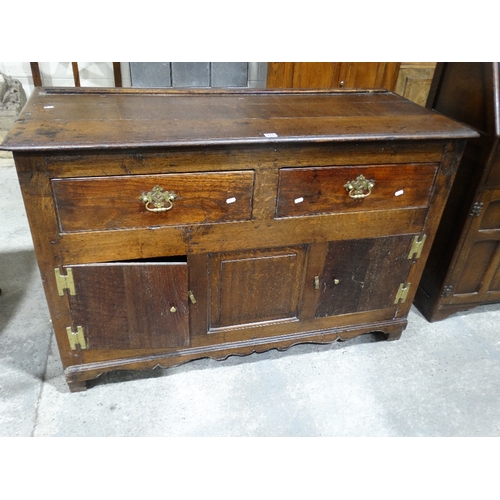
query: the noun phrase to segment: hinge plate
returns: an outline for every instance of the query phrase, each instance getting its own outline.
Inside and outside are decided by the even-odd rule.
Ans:
[[[86,343],[82,327],[77,325],[77,331],[73,332],[71,327],[67,327],[66,329],[71,350],[76,350],[77,344],[82,349],[86,349]]]
[[[480,215],[484,205],[484,203],[479,202],[475,202],[473,206],[469,215],[472,217],[477,217]]]
[[[400,284],[394,303],[394,304],[398,304],[400,300],[402,304],[405,302],[410,289],[411,283],[409,283],[406,285],[403,283]]]
[[[408,256],[408,260],[413,258],[417,259],[420,257],[426,238],[426,234],[425,234],[421,236],[423,237],[419,240],[420,235],[416,235],[413,240]]]
[[[76,295],[73,277],[72,270],[71,268],[66,268],[67,275],[62,275],[59,268],[55,268],[54,271],[59,295],[62,296],[64,295],[64,290],[67,289],[70,295]]]

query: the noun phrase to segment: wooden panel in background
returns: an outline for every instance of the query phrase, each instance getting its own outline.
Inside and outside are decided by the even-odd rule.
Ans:
[[[432,63],[420,62],[416,63],[408,62],[402,62],[400,68],[395,90],[396,93],[420,105],[425,106],[432,82],[432,79],[435,71],[436,63]]]
[[[268,67],[267,88],[356,88],[360,89],[383,88],[390,90],[395,89],[398,76],[400,63],[396,62],[269,62]]]

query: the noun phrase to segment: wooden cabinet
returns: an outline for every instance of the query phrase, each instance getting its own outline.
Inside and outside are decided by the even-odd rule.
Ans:
[[[432,81],[436,63],[408,62],[358,62],[354,63],[326,62],[273,62],[268,64],[267,88],[326,88],[335,89],[339,88],[368,89],[383,88],[394,92],[418,104],[425,106]]]
[[[268,62],[267,88],[293,88],[297,89],[316,88],[328,88],[332,89],[343,88],[371,89],[378,88],[390,90],[395,89],[398,78],[400,63],[391,62]]]
[[[384,332],[388,339],[398,339],[407,322],[407,316],[466,138],[476,135],[471,129],[386,91],[173,91],[121,89],[40,89],[36,90],[2,147],[13,151],[45,291],[68,384],[72,390],[84,390],[86,381],[110,370],[167,367],[206,356],[218,359],[290,346],[302,342],[330,342],[374,331]]]
[[[461,162],[436,238],[415,299],[415,304],[429,321],[441,320],[454,313],[482,304],[500,302],[500,123],[499,108],[500,96],[498,63],[440,63],[437,67],[427,106],[474,128],[479,132],[479,137],[470,139]]]

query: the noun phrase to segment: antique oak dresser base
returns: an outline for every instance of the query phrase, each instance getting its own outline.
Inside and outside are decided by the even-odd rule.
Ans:
[[[472,130],[386,91],[347,92],[225,91],[170,92],[106,89],[72,90],[37,89],[1,147],[13,151],[41,275],[64,370],[71,391],[85,390],[87,381],[109,371],[166,368],[200,358],[218,359],[290,347],[300,343],[328,343],[378,331],[391,340],[400,338],[467,138],[476,136]]]

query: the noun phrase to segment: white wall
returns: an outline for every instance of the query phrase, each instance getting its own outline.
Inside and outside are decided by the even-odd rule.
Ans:
[[[79,62],[80,84],[85,87],[114,87],[114,78],[112,64],[111,62]],[[42,82],[44,86],[63,86],[74,87],[74,82],[71,62],[40,62],[39,65],[42,78]],[[31,69],[29,62],[12,62],[4,63],[0,62],[0,71],[20,81],[28,97],[31,93],[34,87]]]
[[[81,87],[114,87],[114,78],[112,62],[78,62]],[[74,82],[71,62],[39,62],[43,86],[74,87]],[[31,69],[29,62],[0,62],[0,71],[19,80],[22,84],[28,98],[34,87]],[[266,84],[267,68],[267,63],[250,62],[249,67],[249,87],[254,88],[264,88]],[[130,86],[130,76],[128,63],[121,63],[122,69],[122,82],[124,87]]]

